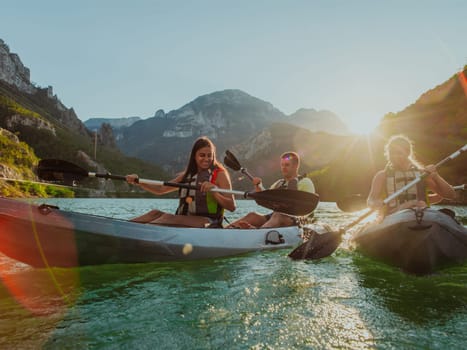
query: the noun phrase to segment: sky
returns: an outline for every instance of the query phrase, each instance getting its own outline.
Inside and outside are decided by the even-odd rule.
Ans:
[[[291,114],[302,107],[335,112],[354,132],[363,133],[370,131],[386,113],[400,111],[417,100],[420,95],[445,81],[467,64],[466,28],[467,0],[380,1],[370,0],[238,0],[234,1],[216,0],[181,1],[177,0],[86,0],[74,1],[52,0],[0,0],[0,37],[31,71],[31,81],[42,87],[53,86],[54,92],[67,107],[73,107],[79,118],[84,121],[92,117],[151,117],[160,108],[166,112],[179,108],[202,95],[226,89],[238,89],[271,103],[285,114]]]

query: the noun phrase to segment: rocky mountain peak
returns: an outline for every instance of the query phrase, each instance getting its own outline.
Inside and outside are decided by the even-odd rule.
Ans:
[[[163,109],[159,109],[155,112],[154,117],[155,118],[162,118],[166,116],[166,115]]]
[[[314,109],[301,108],[291,115],[290,114],[288,122],[292,124],[309,130],[315,132],[324,132],[337,135],[348,135],[350,132],[347,126],[337,115],[332,112],[326,110],[322,110],[318,111]]]
[[[11,53],[7,44],[0,38],[0,81],[18,89],[19,93],[24,93],[31,96],[33,100],[39,102],[43,108],[52,111],[48,116],[69,129],[74,130],[84,136],[88,135],[86,129],[83,124],[78,118],[73,108],[67,108],[53,92],[53,87],[49,86],[46,88],[37,87],[30,82],[30,69],[24,66],[19,56],[15,53]],[[15,119],[22,119],[24,115],[18,115]]]
[[[8,83],[17,87],[20,91],[29,93],[30,94],[34,93],[37,89],[31,84],[30,79],[30,70],[24,66],[19,57],[16,53],[11,53],[9,48],[7,44],[0,38],[0,79]]]

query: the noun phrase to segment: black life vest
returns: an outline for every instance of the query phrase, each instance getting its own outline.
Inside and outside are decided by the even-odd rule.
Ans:
[[[204,193],[198,190],[181,188],[179,190],[179,205],[176,211],[176,214],[181,215],[194,215],[207,217],[222,221],[224,213],[224,208],[221,207],[213,197],[212,193]],[[218,167],[213,167],[212,169],[204,170],[192,176],[189,175],[183,182],[197,187],[202,183],[209,180],[211,183],[215,183],[218,173],[223,170]]]
[[[270,189],[288,189],[297,190],[299,181],[303,179],[305,177],[302,175],[301,175],[289,180],[284,179],[280,179],[271,185]]]

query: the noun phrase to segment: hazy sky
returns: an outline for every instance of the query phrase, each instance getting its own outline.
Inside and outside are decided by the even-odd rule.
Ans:
[[[31,70],[31,80],[40,86],[52,85],[55,92],[67,107],[73,107],[82,121],[92,117],[153,116],[157,109],[168,111],[179,108],[199,96],[219,90],[236,88],[269,102],[286,114],[290,114],[301,108],[325,109],[335,112],[355,131],[365,131],[376,124],[386,113],[399,111],[414,102],[424,92],[442,83],[467,64],[467,0],[418,1],[346,0],[301,1],[209,0],[188,1],[92,0],[67,1],[61,0],[0,0],[0,36]]]

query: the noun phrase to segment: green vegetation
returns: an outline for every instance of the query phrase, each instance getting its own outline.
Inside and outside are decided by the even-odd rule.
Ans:
[[[26,196],[43,197],[73,197],[74,193],[71,189],[64,187],[59,187],[52,185],[39,183],[35,182],[35,176],[33,170],[38,161],[38,158],[30,146],[23,142],[19,141],[15,135],[4,129],[0,129],[0,177],[10,178],[7,180],[0,180],[0,195],[7,197],[22,197]]]
[[[39,114],[21,106],[13,100],[5,96],[0,96],[0,116],[3,116],[2,117],[6,115],[17,114],[24,116],[42,119],[42,118]]]
[[[74,191],[68,188],[60,186],[56,186],[48,184],[43,184],[35,182],[23,181],[10,181],[0,180],[0,195],[7,197],[41,197],[45,198],[48,197],[71,198],[75,197]]]
[[[47,91],[39,89],[37,93],[33,94],[24,93],[0,80],[0,128],[11,129],[14,134],[4,132],[0,133],[0,174],[5,167],[4,176],[20,180],[37,180],[34,171],[39,159],[51,158],[67,160],[76,164],[90,171],[98,171],[87,160],[83,159],[82,154],[94,155],[94,145],[93,134],[80,126],[79,120],[71,109],[65,111],[57,106],[58,100],[47,97]],[[107,171],[117,174],[138,173],[141,177],[166,180],[168,176],[161,168],[138,159],[124,156],[119,150],[103,146],[99,144],[97,148],[97,163]],[[10,196],[28,195],[37,196],[59,196],[86,195],[90,193],[90,189],[95,189],[101,186],[97,181],[86,181],[84,186],[89,188],[85,190],[76,188],[64,190],[33,185],[17,184],[0,184],[0,194]],[[48,130],[18,123],[12,127],[7,125],[6,119],[14,114],[27,118],[37,118],[45,120],[52,125],[55,130],[55,134]],[[129,187],[126,183],[115,181],[110,191],[122,197],[129,191]]]
[[[37,164],[38,160],[33,151],[26,143],[18,141],[14,135],[4,129],[0,129],[0,164],[4,167],[8,167],[13,174],[19,174],[21,178],[33,179],[34,175],[32,170],[35,164]]]

